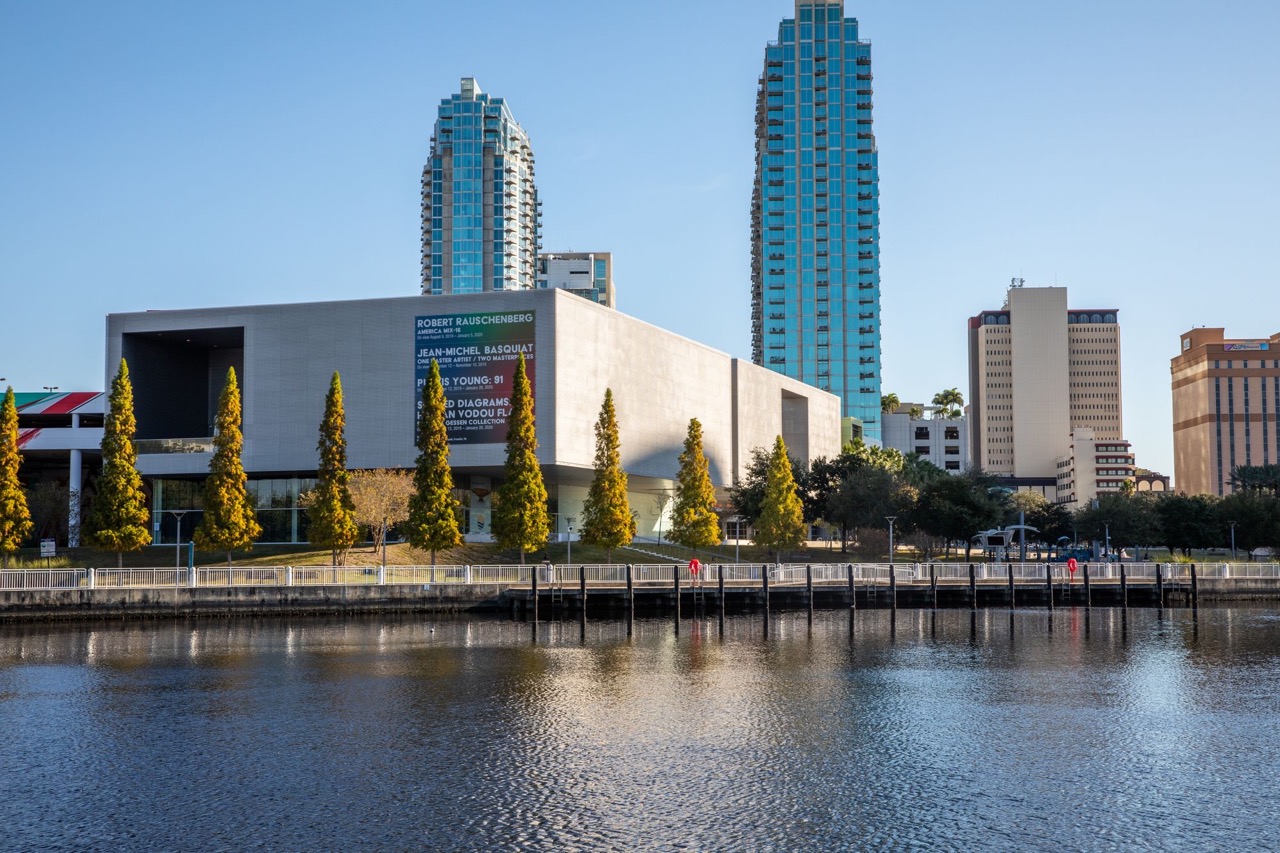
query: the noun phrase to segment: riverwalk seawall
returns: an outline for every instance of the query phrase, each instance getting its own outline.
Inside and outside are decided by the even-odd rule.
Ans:
[[[380,613],[490,612],[535,619],[571,614],[594,615],[656,614],[827,608],[1151,606],[1179,607],[1243,600],[1280,600],[1280,563],[1083,563],[1073,574],[1064,563],[806,564],[708,564],[695,574],[688,565],[666,564],[587,565],[320,567],[213,567],[149,569],[29,569],[0,572],[0,621],[33,621],[57,619],[154,618]]]

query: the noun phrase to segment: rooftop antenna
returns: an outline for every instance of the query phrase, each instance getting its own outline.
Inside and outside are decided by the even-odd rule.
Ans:
[[[1020,277],[1013,277],[1011,280],[1011,288],[1021,288],[1025,286],[1025,279]]]

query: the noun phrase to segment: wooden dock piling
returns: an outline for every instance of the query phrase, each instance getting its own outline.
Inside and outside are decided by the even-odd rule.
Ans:
[[[539,602],[538,581],[538,571],[540,567],[536,565],[531,567],[531,595],[530,595],[532,611],[532,621],[536,624],[538,620],[538,606]]]
[[[1191,588],[1190,592],[1191,598],[1191,605],[1193,610],[1198,609],[1198,585],[1196,564],[1192,563],[1190,566],[1190,580]]]
[[[1052,568],[1050,563],[1046,562],[1045,565],[1046,589],[1047,593],[1047,607],[1051,612],[1054,607],[1054,593],[1052,577]]]
[[[812,620],[814,605],[813,580],[811,564],[806,564],[805,570],[806,572],[806,593],[808,616]]]
[[[890,563],[889,568],[890,607],[891,611],[896,611],[897,605],[896,572],[894,564]]]
[[[930,562],[929,567],[931,602],[932,610],[937,611],[937,583],[936,572],[934,564]]]
[[[977,607],[976,568],[974,564],[970,563],[968,567],[969,577],[969,587],[970,609],[975,611]]]
[[[681,617],[680,584],[679,572],[680,568],[679,564],[673,564],[674,610],[676,633],[679,633],[679,625]]]
[[[633,580],[633,568],[632,564],[626,564],[626,593],[627,615],[627,636],[632,636],[634,627],[635,605],[635,598]]]
[[[1126,572],[1124,562],[1119,562],[1120,578],[1120,583],[1122,603],[1122,608],[1127,608],[1128,604],[1128,589]]]
[[[1016,600],[1014,571],[1013,563],[1008,563],[1008,590],[1009,606],[1010,610],[1014,610]]]
[[[1163,564],[1156,563],[1156,588],[1157,604],[1158,608],[1163,609],[1165,605],[1165,594],[1163,572]]]
[[[723,636],[725,616],[725,597],[724,574],[724,568],[723,564],[718,564],[717,569],[718,621],[721,635]]]
[[[856,610],[856,591],[854,575],[854,567],[851,563],[847,565],[847,583],[851,609]]]
[[[1089,563],[1086,562],[1083,567],[1083,578],[1085,601],[1086,610],[1091,607],[1090,571]]]

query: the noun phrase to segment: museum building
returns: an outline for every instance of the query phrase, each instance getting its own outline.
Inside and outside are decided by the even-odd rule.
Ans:
[[[315,481],[319,424],[332,373],[339,372],[343,384],[349,469],[412,468],[417,457],[414,435],[422,384],[433,359],[440,365],[448,406],[451,460],[468,539],[488,539],[491,495],[502,480],[510,384],[519,354],[524,354],[534,393],[539,449],[556,535],[562,537],[580,514],[593,473],[596,425],[606,388],[613,392],[620,432],[621,454],[641,537],[657,537],[668,524],[674,483],[690,419],[700,420],[711,477],[722,498],[758,448],[770,448],[780,434],[793,456],[804,461],[840,452],[840,399],[834,395],[558,289],[110,314],[107,319],[107,387],[122,357],[127,360],[134,389],[139,469],[151,487],[157,543],[188,539],[199,518],[200,489],[212,455],[214,415],[228,368],[235,368],[242,395],[245,470],[259,509],[263,542],[305,541],[306,521],[297,497]]]

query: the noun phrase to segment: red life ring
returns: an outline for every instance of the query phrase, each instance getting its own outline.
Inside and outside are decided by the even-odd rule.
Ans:
[[[1067,567],[1070,573],[1074,574],[1077,570],[1078,566],[1077,560],[1073,557],[1068,559],[1067,563]]]
[[[700,568],[700,562],[696,559],[692,559],[689,564],[689,569],[692,575],[696,576],[699,572]]]

